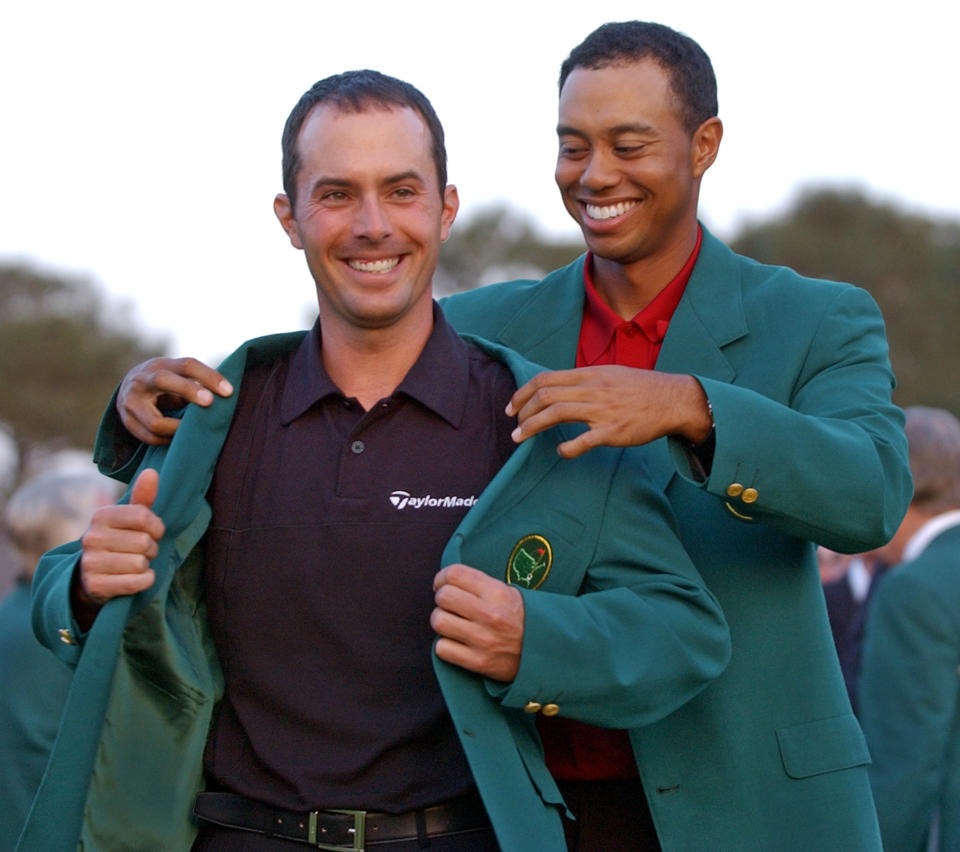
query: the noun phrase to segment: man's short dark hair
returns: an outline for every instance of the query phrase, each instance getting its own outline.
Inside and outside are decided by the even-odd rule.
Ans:
[[[718,114],[716,80],[710,59],[697,42],[685,35],[660,24],[637,21],[604,24],[590,34],[582,43],[575,47],[561,66],[559,85],[561,91],[569,74],[578,67],[596,70],[618,64],[637,62],[648,58],[656,61],[670,76],[671,88],[678,101],[680,119],[688,133],[692,134],[706,120]]]
[[[436,168],[441,197],[446,186],[447,164],[443,128],[429,100],[414,85],[372,70],[347,71],[319,81],[303,94],[287,118],[282,137],[282,167],[284,191],[294,207],[296,200],[296,179],[301,165],[297,142],[302,125],[313,108],[320,104],[331,104],[341,111],[359,113],[371,108],[407,107],[419,113],[428,127],[432,141],[432,155]]]

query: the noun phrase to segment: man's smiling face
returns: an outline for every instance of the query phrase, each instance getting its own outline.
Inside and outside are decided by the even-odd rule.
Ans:
[[[303,250],[317,287],[321,319],[325,328],[332,324],[353,328],[374,329],[397,325],[414,309],[430,310],[431,285],[441,243],[447,238],[458,207],[455,187],[438,188],[429,130],[420,115],[409,107],[374,107],[358,112],[344,111],[333,105],[320,104],[308,115],[298,136],[300,160],[295,210],[285,195],[277,196],[276,212],[293,245]]]
[[[556,180],[567,209],[580,226],[589,249],[599,257],[627,265],[671,251],[678,243],[689,239],[695,225],[700,176],[707,167],[699,163],[694,138],[682,124],[668,73],[654,60],[646,59],[594,69],[579,67],[570,73],[560,93],[558,132],[559,141]]]

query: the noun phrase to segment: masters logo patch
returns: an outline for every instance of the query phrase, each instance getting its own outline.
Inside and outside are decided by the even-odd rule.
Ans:
[[[536,589],[545,581],[552,565],[552,548],[546,538],[540,535],[533,534],[524,537],[515,545],[508,561],[506,576],[506,582],[529,589]]]

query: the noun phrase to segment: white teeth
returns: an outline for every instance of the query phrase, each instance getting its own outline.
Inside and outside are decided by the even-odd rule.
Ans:
[[[373,261],[349,260],[347,265],[356,270],[371,273],[384,273],[389,271],[396,267],[400,260],[399,256],[392,258]]]
[[[605,220],[619,216],[636,206],[639,202],[631,201],[605,206],[600,206],[588,204],[586,206],[587,215],[591,218],[597,220]]]

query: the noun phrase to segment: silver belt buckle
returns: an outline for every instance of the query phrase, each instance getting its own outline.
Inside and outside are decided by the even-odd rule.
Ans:
[[[352,815],[354,819],[354,827],[347,831],[353,835],[353,843],[349,846],[334,844],[325,844],[318,841],[318,825],[319,811],[313,811],[309,813],[308,835],[308,842],[316,848],[328,852],[364,852],[365,836],[365,825],[366,811],[343,809],[328,809],[327,813],[334,813]]]

